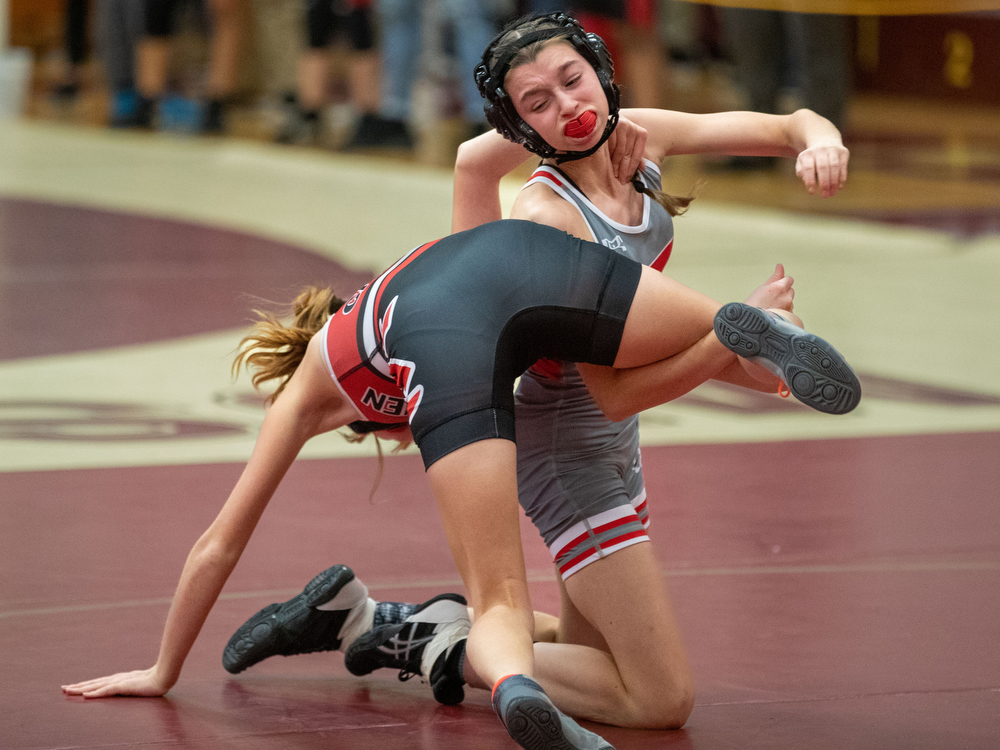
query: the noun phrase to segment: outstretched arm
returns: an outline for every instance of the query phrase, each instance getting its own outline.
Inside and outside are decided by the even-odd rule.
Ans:
[[[654,160],[677,154],[711,153],[756,156],[781,156],[797,158],[796,173],[811,194],[817,192],[826,197],[834,195],[846,183],[849,152],[843,145],[840,132],[830,121],[807,109],[801,109],[789,115],[772,115],[753,112],[727,112],[708,114],[697,114],[655,109],[632,109],[623,111],[626,116],[647,130],[649,135],[648,150]]]
[[[148,669],[115,674],[62,687],[64,693],[92,698],[116,695],[143,696],[162,696],[177,682],[184,661],[225,583],[240,557],[260,517],[286,471],[307,439],[320,431],[336,428],[328,422],[322,425],[321,409],[310,410],[294,376],[285,391],[268,411],[251,457],[238,482],[213,523],[195,544],[186,561],[167,618],[156,663]]]

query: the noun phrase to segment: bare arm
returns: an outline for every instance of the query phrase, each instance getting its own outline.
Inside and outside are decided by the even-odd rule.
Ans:
[[[454,179],[452,232],[458,232],[503,218],[499,194],[499,185],[502,178],[527,160],[532,155],[526,149],[505,139],[495,131],[490,131],[460,144],[456,159]]]
[[[306,388],[308,375],[297,372],[282,395],[268,411],[249,462],[217,517],[195,544],[186,561],[167,618],[156,663],[149,669],[117,674],[62,687],[67,694],[93,698],[115,695],[162,696],[177,682],[184,662],[222,588],[238,561],[255,527],[278,485],[304,443],[315,434],[347,423],[341,416],[349,412],[325,409]]]
[[[797,159],[796,172],[811,194],[819,191],[824,197],[834,195],[846,182],[849,152],[843,145],[840,132],[830,121],[807,109],[801,109],[789,115],[773,115],[751,112],[726,112],[710,114],[693,114],[659,109],[632,109],[623,111],[628,117],[648,131],[647,151],[653,159],[680,154],[715,153],[736,155],[793,157]]]
[[[712,331],[693,346],[669,358],[642,367],[625,369],[579,364],[578,368],[596,404],[610,420],[619,421],[642,411],[678,398],[732,365],[737,365],[736,356],[723,347]]]

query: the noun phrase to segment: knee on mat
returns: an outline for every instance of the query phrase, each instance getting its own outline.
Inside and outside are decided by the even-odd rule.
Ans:
[[[635,712],[632,725],[638,728],[653,729],[679,729],[685,724],[693,708],[694,702],[694,694],[693,685],[671,690],[659,691],[643,700],[637,702],[634,708]]]

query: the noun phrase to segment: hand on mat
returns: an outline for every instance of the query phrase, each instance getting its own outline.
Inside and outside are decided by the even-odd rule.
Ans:
[[[818,193],[824,197],[832,197],[846,184],[849,152],[842,144],[837,144],[819,145],[808,148],[799,153],[796,164],[796,175],[802,180],[810,194]]]
[[[164,695],[169,689],[170,685],[164,685],[156,675],[156,667],[150,669],[119,673],[71,685],[62,685],[62,691],[68,695],[74,695],[89,698],[120,696],[158,697]]]
[[[762,308],[783,310],[791,312],[793,308],[794,291],[793,287],[794,279],[785,275],[785,270],[782,264],[778,263],[775,270],[765,283],[757,287],[745,301],[747,304]]]
[[[626,118],[621,117],[617,126],[608,140],[608,144],[615,177],[623,184],[630,182],[636,171],[644,166],[643,159],[647,137],[647,131]]]

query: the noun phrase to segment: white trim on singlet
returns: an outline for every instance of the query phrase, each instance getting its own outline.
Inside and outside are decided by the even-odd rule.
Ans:
[[[355,410],[361,420],[366,420],[365,416],[360,410],[352,397],[346,391],[342,385],[333,369],[328,349],[328,329],[333,319],[332,315],[320,330],[319,335],[322,357],[327,370],[338,389]]]
[[[405,261],[417,250],[425,245],[421,245],[412,249],[397,261],[373,282],[367,292],[362,313],[362,338],[365,349],[365,353],[373,367],[380,373],[388,378],[392,379],[389,365],[378,344],[375,333],[375,326],[376,312],[375,307],[379,289],[387,277],[393,273],[397,267]]]
[[[521,189],[537,183],[544,184],[576,207],[590,230],[593,237],[597,237],[586,216],[577,202],[582,203],[608,225],[617,231],[627,234],[638,234],[646,231],[649,227],[651,204],[649,196],[643,193],[643,216],[640,225],[627,225],[619,223],[606,215],[583,194],[552,167],[548,165],[541,165],[534,170],[531,177]],[[648,159],[644,159],[646,169],[650,169],[660,176],[659,167]]]
[[[554,181],[555,176],[547,173],[539,175],[537,169],[528,181],[522,186],[521,191],[533,184],[544,184],[556,193],[577,210],[584,222],[590,232],[592,240],[596,241],[597,235],[579,204],[564,188],[561,179],[558,183]],[[539,166],[539,170],[544,168]]]

